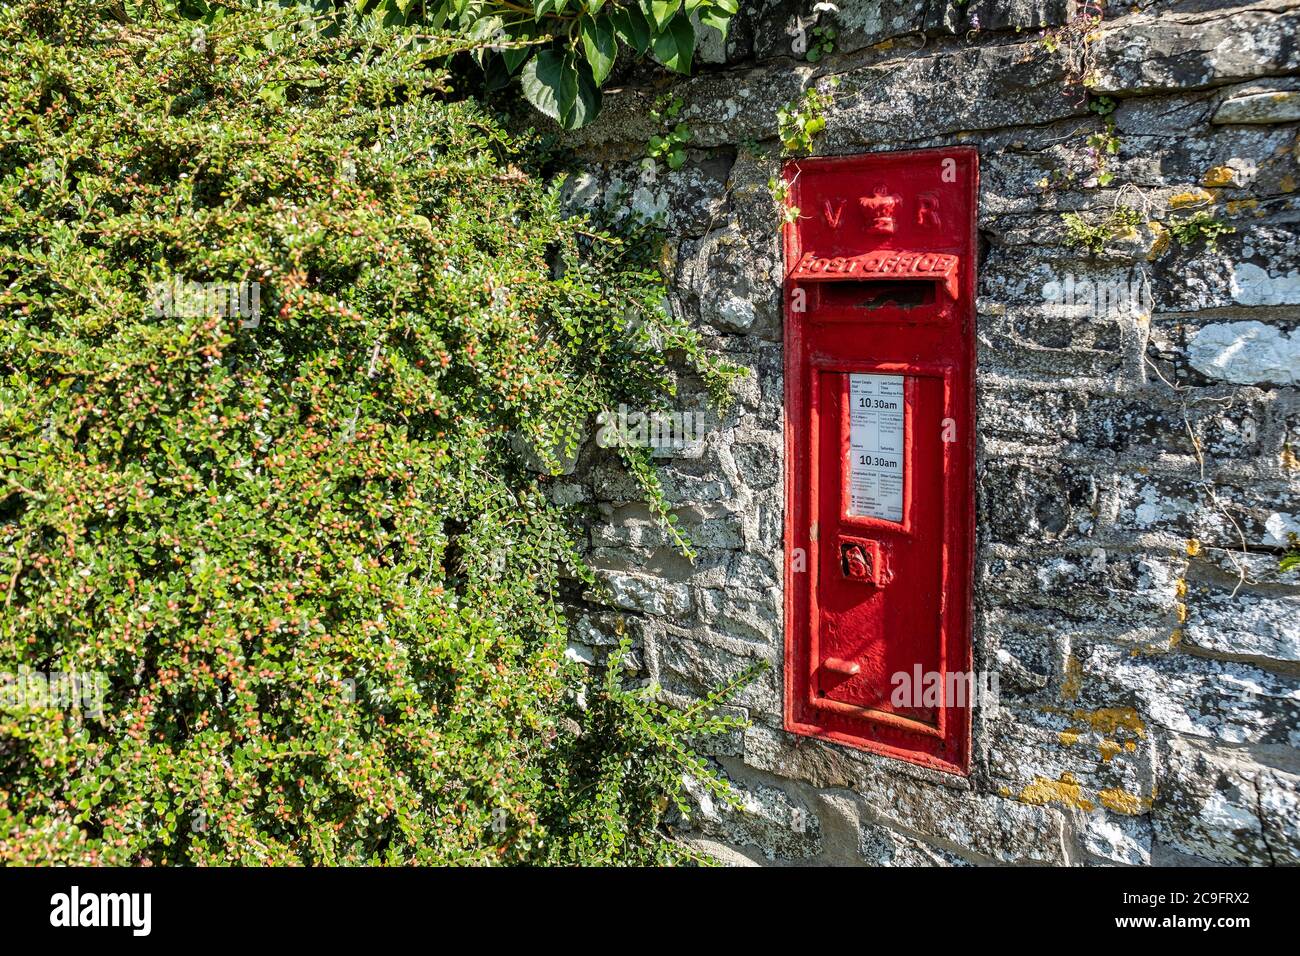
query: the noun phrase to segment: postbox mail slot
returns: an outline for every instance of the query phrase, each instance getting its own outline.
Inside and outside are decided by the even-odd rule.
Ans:
[[[973,545],[974,367],[974,279],[977,155],[968,148],[791,161],[785,172],[791,204],[804,211],[785,231],[787,273],[785,372],[787,412],[786,725],[789,730],[964,774],[969,763],[969,702],[897,693],[899,677],[939,675],[941,685],[970,671],[970,584]]]
[[[889,280],[875,280],[829,283],[817,289],[818,304],[826,308],[839,310],[848,309],[876,312],[892,308],[905,310],[934,305],[942,293],[940,283],[923,281]]]

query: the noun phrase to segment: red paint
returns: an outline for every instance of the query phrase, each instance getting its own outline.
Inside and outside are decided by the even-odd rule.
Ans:
[[[896,674],[969,672],[973,525],[975,228],[979,157],[970,147],[793,161],[785,169],[790,204],[802,213],[785,231],[786,283],[785,379],[787,456],[785,713],[787,729],[958,773],[968,772],[971,710],[946,694],[940,707],[897,706],[892,700]],[[897,489],[898,453],[870,456],[873,440],[883,449],[897,429],[893,381],[859,380],[859,448],[850,451],[850,374],[902,376],[901,520],[887,520],[891,505],[861,488]],[[853,457],[862,462],[856,510],[850,488]]]

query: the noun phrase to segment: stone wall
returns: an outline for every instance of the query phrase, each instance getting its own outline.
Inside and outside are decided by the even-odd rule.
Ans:
[[[691,318],[714,349],[748,368],[733,409],[695,449],[662,460],[668,494],[700,553],[693,565],[672,548],[610,453],[590,445],[554,493],[589,510],[589,557],[610,588],[579,609],[577,656],[597,661],[625,630],[635,636],[641,666],[671,699],[686,700],[761,658],[772,667],[735,700],[752,726],[715,746],[713,756],[744,794],[748,812],[725,811],[702,795],[698,814],[677,835],[729,862],[869,864],[1300,863],[1300,574],[1277,570],[1287,534],[1300,529],[1300,137],[1300,2],[1154,2],[1116,9],[1088,36],[1072,0],[840,1],[836,12],[788,2],[747,2],[726,43],[712,34],[697,74],[672,86],[692,135],[687,163],[675,171],[643,162],[663,74],[639,73],[607,96],[602,117],[571,139],[588,165],[570,184],[571,202],[664,217],[675,271],[673,307]],[[972,773],[963,779],[785,732],[782,727],[783,429],[780,212],[767,187],[781,165],[776,110],[829,76],[840,80],[815,149],[819,156],[970,143],[980,150],[975,667],[998,672],[1002,706],[975,713]],[[1044,286],[1067,280],[1141,290],[1143,306],[1063,315],[1045,300]],[[1094,255],[1070,242],[1065,212],[1101,222],[1118,203],[1138,209],[1139,225]],[[1117,149],[1100,184],[1088,137],[1105,131],[1104,96],[1112,98]],[[791,47],[814,24],[837,27],[834,52],[812,64]],[[1235,233],[1180,238],[1171,226],[1201,208]],[[692,381],[682,381],[682,409],[706,405]]]

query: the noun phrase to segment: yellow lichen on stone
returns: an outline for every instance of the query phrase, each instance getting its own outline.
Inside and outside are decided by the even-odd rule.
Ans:
[[[1211,187],[1218,187],[1231,186],[1235,184],[1234,170],[1225,164],[1209,168],[1202,181],[1204,186]]]
[[[1281,176],[1279,183],[1279,191],[1286,193],[1290,193],[1296,191],[1296,178],[1289,174]]]
[[[1281,456],[1281,460],[1284,467],[1291,470],[1300,470],[1300,460],[1288,444],[1283,449]]]
[[[1150,808],[1152,800],[1141,798],[1120,788],[1110,788],[1098,791],[1098,797],[1103,806],[1115,812],[1127,815],[1138,815],[1145,812]]]
[[[1213,203],[1215,195],[1204,189],[1196,189],[1176,194],[1169,199],[1169,209],[1180,209]]]
[[[1058,781],[1038,776],[1020,792],[1018,799],[1022,802],[1035,805],[1045,805],[1053,802],[1069,807],[1073,807],[1087,811],[1093,810],[1095,804],[1084,797],[1080,786],[1072,774],[1067,771],[1062,773]]]
[[[1120,729],[1131,733],[1140,738],[1146,738],[1146,726],[1135,709],[1128,707],[1116,707],[1114,708],[1102,708],[1091,712],[1080,710],[1073,711],[1073,720],[1079,723],[1085,723],[1093,729],[1107,736],[1115,736]]]
[[[1078,742],[1081,735],[1078,730],[1072,728],[1059,732],[1058,738],[1061,744],[1065,746],[1071,746]]]
[[[1198,539],[1193,538],[1186,541],[1186,549],[1188,556],[1193,557],[1197,556],[1201,549],[1201,545]]]
[[[1147,225],[1154,238],[1146,257],[1148,261],[1153,261],[1165,252],[1171,244],[1171,238],[1164,226],[1156,222],[1149,222]]]
[[[1105,738],[1098,743],[1099,752],[1103,763],[1108,763],[1115,756],[1122,752],[1122,747],[1116,740]]]
[[[1233,216],[1239,216],[1251,211],[1255,211],[1257,216],[1263,213],[1258,208],[1259,204],[1257,200],[1251,199],[1242,199],[1240,200],[1232,200],[1225,203],[1225,209],[1228,215]]]
[[[1065,673],[1061,685],[1061,697],[1065,700],[1073,700],[1078,697],[1082,682],[1082,667],[1072,655],[1067,658],[1065,666]]]

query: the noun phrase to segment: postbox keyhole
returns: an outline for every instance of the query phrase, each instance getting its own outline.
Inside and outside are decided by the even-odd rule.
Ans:
[[[871,580],[873,576],[873,569],[870,555],[862,545],[854,543],[842,543],[841,550],[842,569],[846,577],[857,580]]]

